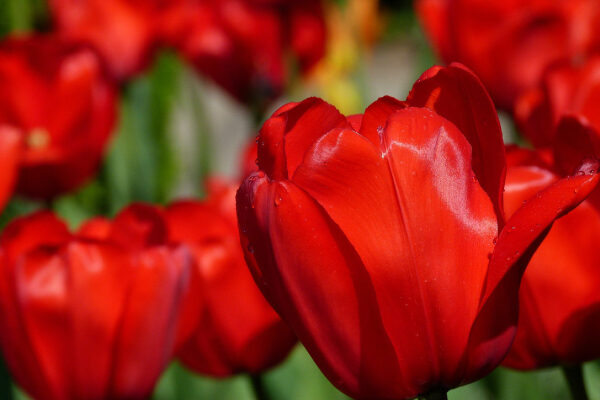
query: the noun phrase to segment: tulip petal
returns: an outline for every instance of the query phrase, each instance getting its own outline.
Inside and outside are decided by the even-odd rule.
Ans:
[[[116,338],[123,323],[124,307],[134,272],[126,256],[112,247],[95,243],[91,245],[76,242],[69,245],[64,253],[65,265],[69,287],[68,291],[69,299],[68,307],[69,331],[66,337],[70,351],[59,354],[58,359],[66,354],[72,354],[70,383],[74,398],[90,398],[107,397],[113,373],[113,358],[117,342]],[[91,364],[95,368],[86,368]]]
[[[493,103],[481,82],[469,69],[458,63],[452,63],[448,68],[434,67],[425,72],[422,76],[414,85],[407,99],[409,106],[428,107],[455,124],[464,135],[471,145],[472,149],[472,168],[481,185],[492,200],[497,217],[499,229],[502,229],[504,221],[503,190],[506,171],[503,139],[498,117]]]
[[[597,251],[597,238],[600,234],[600,213],[587,199],[565,216],[555,222],[526,269],[520,289],[520,309],[517,333],[509,354],[502,364],[521,369],[538,368],[566,362],[579,363],[600,357],[600,346],[582,342],[585,338],[598,336],[600,329],[594,327],[595,303],[600,301],[600,275],[598,271],[600,255]],[[553,174],[536,166],[521,166],[516,168],[509,168],[505,196],[507,215],[511,215],[523,202],[557,179]]]
[[[543,170],[552,170],[553,168],[554,160],[552,152],[548,149],[540,150],[533,150],[519,147],[515,145],[506,145],[506,163],[508,168],[522,166],[535,166],[540,168]],[[508,218],[516,209],[511,212],[507,212]],[[510,207],[505,204],[505,212]],[[505,183],[505,190],[509,184]],[[506,202],[506,195],[504,199]]]
[[[24,336],[37,362],[32,372],[37,372],[44,378],[32,384],[46,383],[48,391],[40,397],[58,398],[70,398],[70,378],[69,373],[72,369],[72,360],[65,358],[64,354],[70,354],[68,342],[70,321],[67,312],[70,300],[68,290],[68,274],[66,265],[59,255],[53,254],[41,248],[31,252],[18,263],[14,272],[16,298],[17,302],[12,304],[17,306]],[[29,377],[24,377],[23,386],[29,388]]]
[[[17,273],[13,263],[2,253],[1,259],[2,279],[0,279],[0,290],[1,322],[3,326],[12,328],[0,330],[0,338],[5,343],[10,343],[10,346],[3,346],[3,354],[4,360],[11,371],[12,378],[34,398],[41,398],[46,395],[53,393],[53,388],[44,373],[40,368],[41,363],[35,350],[31,345],[23,313],[21,297],[21,285],[14,282],[18,282],[15,277]]]
[[[446,0],[417,0],[415,3],[415,10],[424,29],[430,41],[433,43],[441,58],[445,60],[449,60],[453,58],[454,50],[454,45],[452,42],[452,36],[448,27],[449,23],[448,12],[449,2]]]
[[[560,121],[556,129],[556,136],[554,145],[555,161],[559,169],[567,174],[573,174],[581,164],[584,159],[600,157],[600,138],[597,132],[587,121],[584,117],[574,116],[564,116]]]
[[[178,328],[188,291],[197,289],[191,287],[196,271],[191,255],[186,247],[169,248],[165,246],[156,246],[138,253],[135,278],[125,307],[117,344],[114,353],[116,358],[114,368],[113,384],[110,398],[144,398],[150,395],[157,379],[173,356],[178,339]]]
[[[46,128],[52,135],[53,144],[64,143],[81,140],[81,131],[78,126],[85,126],[92,104],[94,85],[99,82],[100,67],[97,57],[90,51],[82,51],[66,57],[60,66],[55,85],[52,91],[54,97],[51,101],[55,104],[70,104],[70,107],[61,107],[60,112],[56,112],[51,115]]]
[[[469,144],[452,123],[424,108],[407,108],[391,115],[383,136],[383,152],[378,151],[368,140],[351,131],[332,131],[317,142],[295,174],[293,181],[315,198],[345,234],[361,258],[373,282],[384,324],[394,341],[399,359],[405,372],[411,375],[410,382],[444,382],[449,388],[457,377],[455,373],[467,342],[469,328],[477,313],[479,297],[475,292],[481,289],[487,269],[488,257],[492,250],[497,224],[491,201],[479,185],[471,169]],[[414,395],[433,388],[419,387]]]
[[[266,301],[256,285],[244,261],[236,226],[231,222],[228,207],[224,216],[217,207],[229,205],[233,193],[227,188],[222,199],[210,198],[209,202],[217,200],[211,207],[208,202],[183,201],[169,206],[165,213],[169,226],[169,237],[175,241],[185,243],[190,247],[198,264],[204,283],[201,296],[206,303],[203,308],[202,318],[195,335],[179,350],[179,357],[186,365],[198,372],[219,376],[226,376],[239,372],[258,372],[279,362],[286,355],[296,341],[295,337]]]
[[[600,347],[597,339],[600,332],[600,300],[574,312],[568,319],[563,322],[561,331],[559,332],[556,345],[560,359],[564,364],[579,364],[586,361],[594,360],[600,357]],[[598,298],[597,293],[598,285],[596,283],[594,297]],[[594,278],[597,278],[599,272],[595,271]],[[597,262],[594,266],[598,266]]]
[[[352,129],[358,132],[360,129],[361,123],[362,125],[363,114],[355,114],[353,115],[347,116],[346,118]]]
[[[525,269],[535,251],[556,219],[566,214],[588,196],[598,183],[600,176],[596,174],[597,162],[593,165],[584,165],[580,174],[559,180],[544,190],[539,192],[519,208],[508,221],[500,235],[489,265],[489,269],[481,299],[479,315],[473,325],[469,341],[469,348],[467,366],[467,376],[479,377],[484,376],[502,360],[505,354],[491,349],[509,348],[516,330],[518,311],[518,290]]]
[[[292,175],[301,162],[308,147],[317,139],[331,129],[345,127],[349,125],[345,117],[331,105],[318,98],[309,98],[275,115],[265,122],[260,132],[258,144],[258,152],[259,168],[273,179],[283,179]]]
[[[155,206],[139,203],[135,203],[127,207],[117,215],[112,224],[110,235],[111,240],[126,248],[134,249],[138,250],[148,246],[167,244],[168,236],[168,232],[166,223],[164,219],[162,210]]]
[[[104,240],[109,238],[111,232],[112,226],[112,221],[107,218],[103,217],[94,217],[84,222],[77,231],[77,235],[84,238],[96,240]]]
[[[59,246],[67,241],[71,236],[66,225],[52,213],[48,211],[40,211],[27,216],[14,219],[5,229],[0,239],[0,243],[3,251],[10,261],[15,261],[18,257],[36,249],[42,246]]]
[[[406,103],[389,96],[385,96],[380,98],[369,106],[365,111],[360,128],[357,132],[369,139],[375,146],[379,147],[381,143],[381,136],[387,123],[388,118],[395,112],[408,106]]]
[[[11,196],[16,182],[19,161],[21,153],[21,147],[22,145],[20,132],[8,126],[2,126],[0,129],[0,169],[1,173],[0,184],[0,213]]]
[[[382,323],[372,282],[356,252],[340,230],[321,207],[303,191],[290,182],[270,183],[264,175],[256,174],[248,178],[238,191],[237,200],[241,239],[247,262],[264,295],[289,324],[327,377],[337,386],[349,394],[370,393],[375,396],[391,395],[381,391],[381,387],[401,391],[403,378],[399,374],[395,352]],[[401,392],[405,398],[412,393]]]
[[[546,97],[546,93],[540,88],[534,88],[519,96],[514,107],[514,118],[521,132],[534,147],[539,148],[547,147],[551,146],[554,139],[555,130],[550,103]]]

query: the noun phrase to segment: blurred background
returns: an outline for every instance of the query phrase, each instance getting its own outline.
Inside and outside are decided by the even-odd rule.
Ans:
[[[318,95],[334,105],[344,114],[360,113],[379,96],[388,95],[404,99],[413,83],[423,71],[437,62],[414,15],[412,2],[407,0],[328,0],[324,6],[328,38],[325,55],[306,77],[297,76],[286,83],[282,95],[269,102],[259,111],[233,98],[212,80],[205,78],[173,51],[159,49],[148,68],[121,86],[119,123],[108,153],[96,178],[75,192],[54,199],[51,206],[75,228],[85,219],[98,214],[112,215],[133,200],[163,204],[177,198],[203,196],[203,180],[209,174],[234,178],[238,176],[240,154],[257,131],[261,122],[282,104]],[[525,373],[500,368],[482,381],[451,391],[448,396],[453,399],[569,399],[565,380],[558,368]],[[265,375],[266,388],[273,399],[303,400],[308,399],[345,399],[325,378],[299,344],[285,362]],[[154,400],[191,399],[254,399],[254,394],[248,376],[217,380],[196,375],[174,362],[157,385]],[[19,35],[34,31],[43,32],[51,28],[50,14],[45,0],[0,0],[0,36]],[[14,217],[39,208],[41,203],[16,196],[9,203],[0,217],[2,225]],[[591,399],[600,399],[600,363],[588,363],[584,370]],[[510,120],[501,115],[505,140],[514,141],[514,129]],[[15,388],[16,398],[26,398]]]

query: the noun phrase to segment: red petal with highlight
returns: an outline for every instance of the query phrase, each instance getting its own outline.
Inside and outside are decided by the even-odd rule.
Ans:
[[[506,171],[504,147],[500,125],[494,104],[480,80],[468,69],[460,64],[454,63],[445,68],[434,67],[424,73],[420,79],[416,82],[407,99],[407,103],[412,106],[427,107],[454,123],[468,140],[472,148],[472,167],[481,185],[493,201],[495,211],[497,216],[499,229],[503,227],[504,220],[503,197],[503,189]]]
[[[490,199],[477,182],[471,169],[469,144],[452,123],[426,109],[408,108],[391,115],[384,133],[381,152],[366,139],[351,131],[333,131],[321,138],[310,151],[292,180],[314,197],[344,233],[363,261],[374,287],[384,326],[392,339],[406,384],[415,396],[432,388],[418,386],[417,382],[441,381],[449,387],[457,383],[457,366],[462,357],[471,324],[477,313],[480,291],[487,270],[488,254],[492,252],[497,223]],[[456,315],[456,307],[462,309],[461,316]]]

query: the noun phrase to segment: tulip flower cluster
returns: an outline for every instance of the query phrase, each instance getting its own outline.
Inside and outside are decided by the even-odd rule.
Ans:
[[[214,192],[205,202],[185,201],[174,203],[164,209],[136,203],[121,211],[113,221],[100,217],[89,220],[75,233],[70,233],[65,224],[50,212],[40,212],[11,222],[0,237],[0,320],[4,327],[0,342],[7,363],[16,381],[35,399],[147,398],[165,367],[176,356],[194,371],[215,376],[227,376],[240,372],[258,372],[281,361],[296,343],[296,338],[263,298],[245,265],[237,234],[234,203],[235,186],[214,183]]]
[[[600,357],[600,255],[597,251],[600,223],[600,78],[599,3],[595,0],[416,0],[415,10],[436,51],[448,65],[431,67],[420,75],[404,101],[386,94],[357,114],[345,116],[333,105],[315,96],[281,105],[257,128],[258,135],[240,158],[241,174],[232,180],[203,175],[206,197],[166,200],[161,205],[130,200],[115,216],[101,206],[79,225],[63,217],[53,201],[95,179],[118,121],[120,98],[151,65],[159,49],[166,48],[260,117],[298,73],[306,76],[327,52],[326,10],[340,6],[317,0],[47,0],[48,31],[0,37],[0,212],[0,351],[11,379],[34,400],[143,399],[153,397],[157,383],[172,361],[182,364],[189,373],[222,379],[243,373],[251,377],[258,400],[267,398],[260,374],[282,363],[299,341],[326,378],[341,392],[356,399],[445,399],[449,390],[484,378],[499,366],[522,370],[564,366],[576,400],[586,395],[579,365]],[[519,128],[525,146],[505,145],[496,106],[506,111]],[[32,198],[39,210],[20,216],[5,207],[14,195]],[[360,8],[375,13],[375,2]],[[108,192],[101,178],[93,183]]]
[[[504,196],[506,213],[511,216],[527,198],[567,174],[571,174],[582,160],[595,160],[600,153],[600,110],[598,80],[599,70],[597,22],[600,17],[599,3],[583,0],[565,2],[552,0],[520,1],[418,0],[417,11],[425,29],[441,57],[448,61],[459,60],[477,72],[490,91],[497,105],[512,112],[520,131],[536,150],[508,148],[507,179]],[[502,365],[520,369],[534,369],[558,365],[569,366],[600,358],[600,349],[592,338],[600,334],[598,326],[600,291],[596,237],[599,227],[597,217],[597,196],[596,192],[565,218],[558,221],[533,257],[524,275],[520,296],[519,328],[511,350]]]
[[[110,73],[115,79],[122,80],[129,78],[143,69],[150,63],[154,50],[161,45],[168,45],[178,50],[197,67],[200,72],[213,80],[240,101],[263,100],[259,95],[268,100],[281,94],[287,77],[284,65],[284,53],[289,50],[294,53],[301,70],[306,72],[323,56],[325,49],[325,30],[321,0],[288,1],[283,0],[88,0],[49,0],[50,7],[57,24],[58,33],[71,41],[92,47],[98,52]]]

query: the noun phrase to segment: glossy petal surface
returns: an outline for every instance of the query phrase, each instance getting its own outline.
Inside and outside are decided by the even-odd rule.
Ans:
[[[487,268],[488,255],[493,249],[492,239],[497,235],[496,222],[489,199],[475,180],[470,167],[470,149],[468,143],[452,124],[428,110],[409,108],[392,115],[383,134],[382,148],[378,149],[361,137],[349,131],[333,132],[321,138],[292,179],[316,199],[341,229],[362,259],[374,285],[383,322],[395,345],[397,357],[410,382],[441,380],[451,382],[455,377],[446,372],[454,370],[462,355],[470,326],[476,314],[480,290]],[[465,311],[460,319],[455,316],[455,306]],[[415,394],[423,392],[427,387],[414,387]],[[419,364],[427,358],[434,361]],[[457,287],[470,287],[468,292]],[[425,359],[416,354],[429,354]]]
[[[434,67],[425,72],[415,84],[406,102],[412,106],[429,108],[455,124],[470,143],[472,150],[472,168],[480,183],[493,202],[498,221],[498,229],[503,228],[504,216],[502,190],[506,173],[504,149],[501,129],[493,102],[481,82],[470,70],[459,64],[453,64],[446,68]]]

